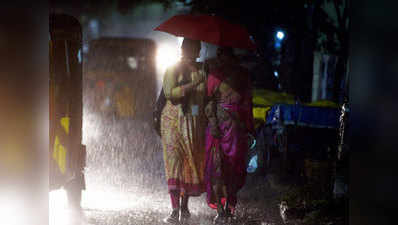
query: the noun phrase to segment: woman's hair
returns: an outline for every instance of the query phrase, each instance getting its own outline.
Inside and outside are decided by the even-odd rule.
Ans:
[[[184,49],[191,49],[200,50],[201,48],[201,43],[200,41],[187,38],[183,38],[185,39],[183,40],[181,48]]]
[[[219,57],[223,55],[233,57],[235,56],[234,53],[233,49],[229,47],[219,47],[217,50],[217,56]]]

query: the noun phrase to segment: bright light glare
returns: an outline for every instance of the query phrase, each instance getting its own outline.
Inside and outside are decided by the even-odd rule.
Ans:
[[[276,35],[276,37],[280,40],[284,39],[285,35],[283,31],[278,31]]]
[[[175,46],[167,44],[160,45],[157,49],[156,62],[157,66],[157,85],[158,93],[160,90],[162,85],[163,77],[165,73],[167,68],[175,64],[180,60],[181,56],[181,52],[180,47],[183,39],[182,38],[178,38],[178,45],[180,46]]]
[[[82,206],[84,209],[97,210],[107,210],[114,211],[127,210],[142,211],[140,210],[149,211],[147,210],[162,211],[167,214],[169,207],[169,201],[165,200],[165,196],[167,196],[167,192],[161,193],[148,193],[142,189],[136,188],[131,189],[128,191],[122,190],[118,188],[112,187],[102,188],[96,188],[84,191],[82,198]]]
[[[274,71],[274,76],[277,77],[278,77],[278,72],[276,71]]]
[[[178,42],[178,47],[181,48],[182,44],[182,43],[184,39],[183,37],[179,37],[177,38]]]
[[[98,191],[92,190],[88,192],[84,192],[84,196],[82,200],[82,206],[85,208],[95,209],[108,210],[122,210],[130,208],[134,208],[142,206],[143,199],[146,196],[138,196],[134,194],[127,194],[116,191]]]
[[[102,135],[103,129],[97,129],[99,128],[97,122],[98,121],[100,120],[100,115],[97,114],[93,112],[89,109],[87,109],[85,113],[83,115],[83,134],[82,132],[83,138],[83,144],[86,144],[88,140],[92,139],[97,140]]]
[[[20,201],[17,200],[19,199],[9,198],[3,198],[3,195],[0,199],[0,216],[1,224],[4,225],[27,225],[29,224],[26,220],[27,215],[22,213],[26,211],[25,209],[24,211],[24,204]]]
[[[49,208],[52,209],[56,208],[59,209],[65,209],[67,205],[67,195],[65,190],[63,189],[60,189],[52,191],[49,194]]]
[[[180,60],[180,54],[178,50],[178,48],[173,48],[167,45],[161,45],[157,50],[157,54],[156,59],[157,65],[160,69],[161,71],[165,71],[167,68],[176,63]]]
[[[49,194],[49,224],[52,225],[65,225],[69,224],[69,218],[67,210],[67,195],[65,190],[63,189],[60,189],[52,191]]]

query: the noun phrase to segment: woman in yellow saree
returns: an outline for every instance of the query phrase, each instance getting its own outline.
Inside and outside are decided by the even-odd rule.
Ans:
[[[189,196],[198,196],[205,191],[204,180],[205,152],[205,129],[207,124],[204,112],[204,103],[206,95],[205,78],[205,73],[196,61],[201,48],[200,41],[196,41],[188,39],[184,39],[182,46],[182,57],[181,62],[173,66],[167,70],[163,82],[163,89],[167,102],[162,112],[161,121],[161,133],[166,175],[173,211],[164,221],[168,223],[178,223],[180,214],[182,219],[186,219],[190,217],[188,206],[188,202]]]

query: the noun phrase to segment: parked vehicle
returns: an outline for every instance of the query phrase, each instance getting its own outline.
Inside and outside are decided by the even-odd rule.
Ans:
[[[84,66],[85,72],[85,79],[87,90],[87,94],[91,96],[90,101],[93,112],[108,116],[113,116],[119,119],[149,119],[152,115],[153,105],[156,98],[157,79],[156,78],[156,61],[155,63],[156,46],[155,42],[149,39],[104,37],[99,39],[93,40],[89,43],[89,51],[87,57],[87,62]]]

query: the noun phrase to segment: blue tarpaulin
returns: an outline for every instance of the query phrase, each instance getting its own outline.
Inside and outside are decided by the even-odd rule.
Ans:
[[[339,119],[340,111],[336,108],[317,107],[307,106],[296,104],[297,105],[278,104],[271,107],[266,123],[267,122],[273,126],[284,125],[294,125],[318,128],[328,128],[335,129],[339,127]]]

